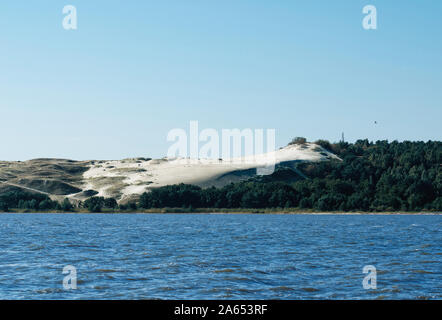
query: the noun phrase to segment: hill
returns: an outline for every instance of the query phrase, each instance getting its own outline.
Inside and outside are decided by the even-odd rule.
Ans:
[[[269,154],[227,160],[217,159],[185,159],[181,158],[167,159],[134,158],[121,160],[101,160],[79,161],[60,159],[37,159],[21,162],[0,162],[0,194],[16,190],[44,195],[55,201],[62,201],[65,197],[75,204],[94,196],[109,198],[115,198],[118,202],[123,203],[138,199],[141,194],[154,188],[183,183],[195,185],[205,188],[213,186],[222,187],[231,183],[247,180],[257,175],[257,169],[264,166],[269,160],[278,167],[282,165],[291,167],[300,162],[308,162],[327,161],[331,159],[338,159],[334,154],[315,144],[307,143],[290,145]],[[293,179],[298,178],[298,173],[292,172]]]

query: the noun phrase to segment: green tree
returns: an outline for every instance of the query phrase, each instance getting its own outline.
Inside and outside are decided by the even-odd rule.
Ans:
[[[61,209],[64,211],[68,212],[73,211],[73,206],[70,201],[66,198],[65,198],[61,204]]]

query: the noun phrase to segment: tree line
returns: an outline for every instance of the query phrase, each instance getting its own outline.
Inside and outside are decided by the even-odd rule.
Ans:
[[[74,207],[68,199],[64,199],[61,203],[50,199],[47,195],[27,192],[25,191],[18,190],[16,191],[11,191],[1,194],[0,195],[0,211],[7,212],[12,209],[16,209],[36,211],[46,211],[53,210],[62,211],[66,212],[73,211]]]

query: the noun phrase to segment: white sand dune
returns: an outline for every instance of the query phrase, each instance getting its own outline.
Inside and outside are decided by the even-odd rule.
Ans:
[[[220,186],[256,175],[256,169],[261,170],[266,167],[279,164],[300,161],[316,162],[340,158],[311,142],[303,145],[290,145],[273,152],[265,154],[227,160],[216,159],[185,159],[181,158],[171,159],[166,158],[149,160],[139,158],[132,159],[92,162],[89,169],[83,174],[84,183],[83,190],[94,190],[98,192],[97,196],[114,197],[120,202],[141,194],[152,188],[182,183],[198,185],[204,187],[213,186]],[[76,195],[69,196],[75,200]]]

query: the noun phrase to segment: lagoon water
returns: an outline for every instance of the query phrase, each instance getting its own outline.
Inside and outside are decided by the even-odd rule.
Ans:
[[[255,215],[141,214],[0,214],[0,299],[409,299],[442,299],[442,216],[432,215]],[[63,290],[63,268],[68,265],[74,266],[77,271],[77,290]],[[377,289],[365,290],[361,284],[366,275],[362,271],[367,264],[377,268]]]

